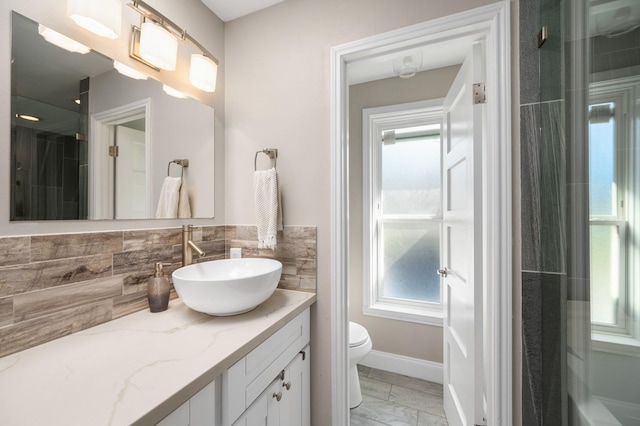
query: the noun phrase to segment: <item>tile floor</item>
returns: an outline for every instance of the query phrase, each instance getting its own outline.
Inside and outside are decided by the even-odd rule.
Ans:
[[[439,384],[368,367],[358,365],[363,401],[361,405],[351,410],[350,420],[352,426],[403,426],[407,425],[416,426],[448,426],[443,407],[443,386]]]

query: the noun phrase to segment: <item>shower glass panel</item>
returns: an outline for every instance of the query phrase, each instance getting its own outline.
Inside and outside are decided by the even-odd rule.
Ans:
[[[553,232],[560,232],[567,244],[541,246],[544,270],[557,272],[560,278],[554,296],[561,301],[557,312],[552,312],[558,342],[551,340],[544,333],[548,320],[543,327],[543,348],[543,362],[542,423],[570,425],[640,425],[640,2],[623,0],[541,0],[540,9],[541,25],[548,25],[549,38],[540,50],[541,199],[542,203],[557,191],[556,204],[543,204],[561,217],[558,224],[542,223],[541,240]],[[554,185],[543,185],[550,176],[556,176]],[[542,311],[546,314],[543,295]],[[547,213],[541,212],[543,222]]]

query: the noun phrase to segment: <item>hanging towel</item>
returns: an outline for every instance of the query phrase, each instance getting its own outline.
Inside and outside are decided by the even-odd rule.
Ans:
[[[180,196],[180,188],[182,183],[182,179],[178,177],[166,177],[161,188],[160,196],[156,213],[156,218],[178,218],[178,208]]]
[[[275,250],[277,242],[277,231],[283,229],[282,220],[282,213],[280,204],[280,191],[277,172],[275,168],[262,171],[256,171],[254,177],[255,199],[255,203],[258,237],[258,248],[268,248]]]
[[[188,191],[186,181],[183,177],[182,184],[179,191],[178,214],[177,218],[191,218],[191,210],[188,195]]]

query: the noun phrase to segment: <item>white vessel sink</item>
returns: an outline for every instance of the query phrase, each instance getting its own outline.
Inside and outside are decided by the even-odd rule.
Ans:
[[[209,261],[179,268],[172,274],[174,286],[180,298],[189,308],[210,315],[223,316],[236,315],[250,311],[269,298],[277,287],[282,272],[282,263],[276,260],[261,258],[240,258]]]

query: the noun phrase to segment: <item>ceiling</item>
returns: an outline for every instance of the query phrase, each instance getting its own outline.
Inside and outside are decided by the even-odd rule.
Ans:
[[[216,14],[219,18],[225,22],[227,22],[271,6],[284,1],[285,0],[202,0],[204,4]]]

